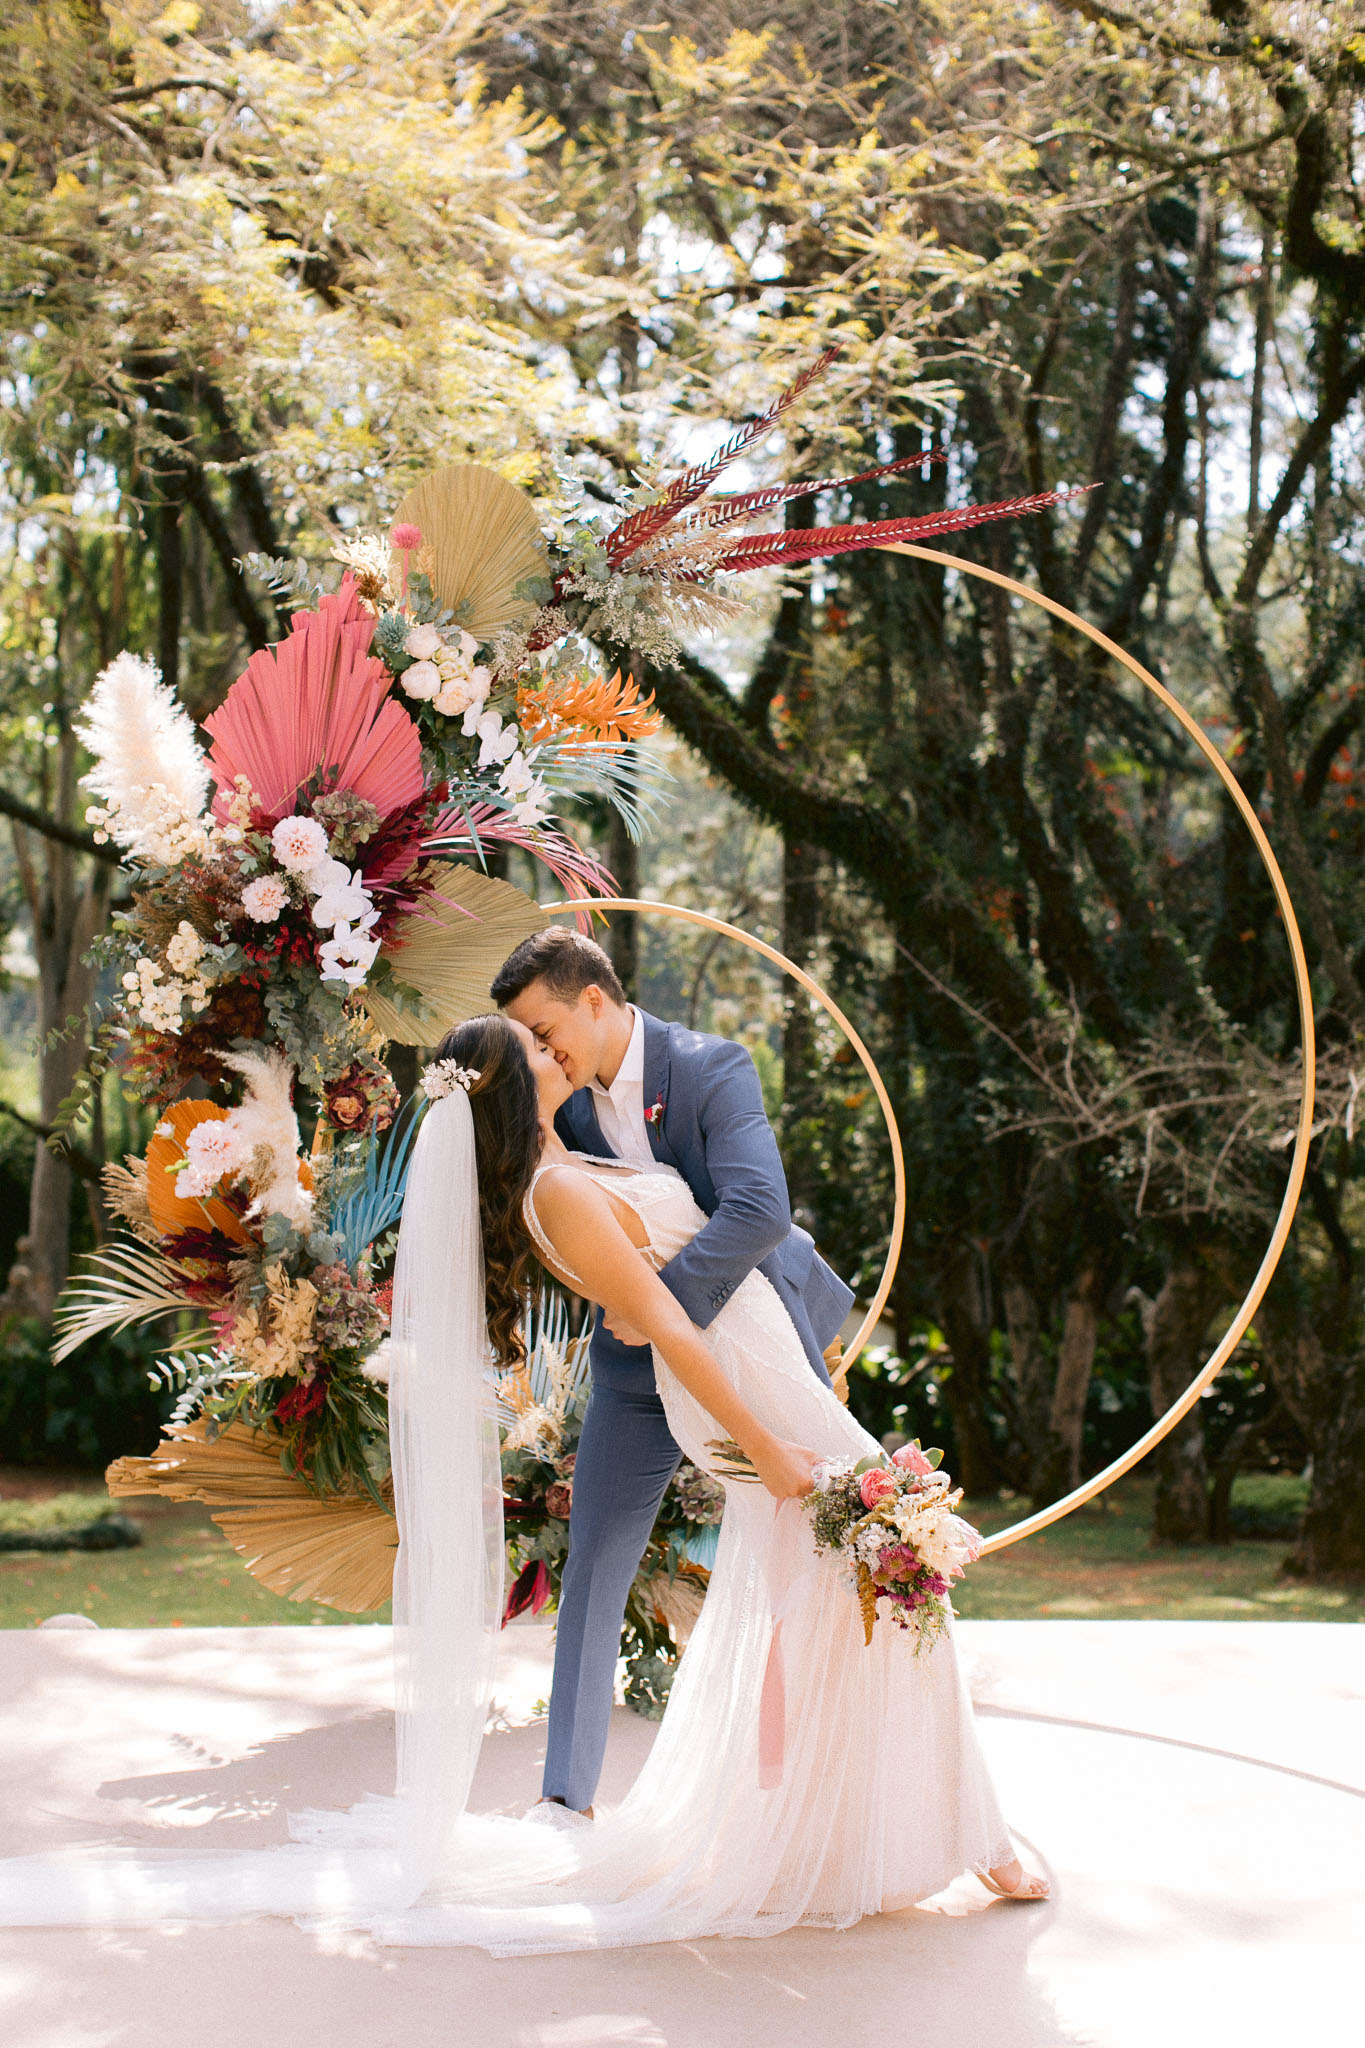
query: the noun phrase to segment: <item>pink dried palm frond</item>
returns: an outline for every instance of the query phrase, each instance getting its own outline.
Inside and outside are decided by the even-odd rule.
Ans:
[[[337,593],[322,598],[316,611],[296,612],[288,639],[255,653],[219,709],[204,722],[215,743],[208,758],[218,787],[214,808],[222,816],[237,776],[246,776],[269,822],[291,814],[303,796],[336,790],[351,791],[374,805],[386,819],[418,801],[424,791],[420,736],[415,723],[390,695],[390,676],[383,663],[369,653],[375,619],[360,606],[354,579],[348,574]]]
[[[522,826],[510,814],[477,802],[466,807],[448,810],[436,819],[423,847],[428,853],[478,851],[483,846],[499,843],[520,846],[545,866],[568,896],[599,895],[608,900],[617,893],[614,876],[589,852],[578,845],[566,831]],[[591,926],[590,913],[577,913],[578,926],[587,932]]]
[[[737,431],[716,453],[685,471],[667,487],[659,501],[634,513],[607,536],[606,549],[609,565],[618,569],[627,559],[680,516],[683,511],[703,494],[715,477],[768,432],[814,381],[821,377],[840,352],[837,346],[824,351],[760,416]]]
[[[1080,489],[1046,492],[980,506],[966,506],[919,516],[810,529],[793,529],[752,535],[736,542],[730,552],[716,562],[715,568],[738,572],[781,563],[801,561],[879,546],[888,542],[911,542],[1004,519],[1017,518],[1067,502],[1098,486],[1092,485]]]

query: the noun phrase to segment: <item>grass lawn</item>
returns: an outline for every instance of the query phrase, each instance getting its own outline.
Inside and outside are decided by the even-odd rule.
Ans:
[[[1280,1563],[1289,1546],[1285,1536],[1242,1538],[1226,1546],[1153,1550],[1146,1541],[1152,1485],[1140,1476],[1120,1483],[1100,1502],[1074,1513],[1053,1528],[981,1561],[954,1592],[959,1613],[972,1618],[1227,1619],[1365,1621],[1365,1590],[1303,1585],[1280,1577]],[[253,1581],[201,1507],[147,1499],[118,1504],[143,1530],[140,1547],[102,1552],[0,1553],[0,1629],[28,1628],[55,1612],[85,1613],[104,1627],[272,1625],[335,1625],[352,1619],[312,1602],[288,1602]],[[105,1499],[99,1480],[0,1469],[0,1499],[76,1492]],[[1282,1507],[1297,1482],[1251,1475],[1234,1490],[1234,1507]],[[1023,1517],[1025,1503],[988,1500],[969,1504],[972,1520],[989,1533]],[[365,1620],[388,1621],[386,1607]]]
[[[1365,1585],[1352,1588],[1307,1585],[1281,1576],[1280,1565],[1291,1546],[1288,1536],[1242,1537],[1225,1545],[1180,1549],[1151,1547],[1148,1538],[1153,1482],[1138,1474],[1116,1484],[1091,1505],[1075,1511],[1053,1527],[979,1561],[954,1590],[954,1606],[963,1617],[1005,1619],[1041,1618],[1365,1621]],[[1302,1481],[1270,1475],[1249,1475],[1233,1484],[1233,1509],[1248,1516],[1301,1505]],[[965,1504],[970,1519],[988,1534],[1024,1518],[1027,1502],[978,1501]]]
[[[146,1498],[119,1501],[119,1509],[142,1528],[139,1547],[96,1552],[0,1553],[0,1629],[24,1629],[56,1613],[84,1613],[104,1627],[172,1627],[342,1624],[357,1619],[312,1602],[294,1602],[268,1591],[252,1578],[210,1519],[207,1508]],[[0,1469],[0,1497],[90,1494],[97,1506],[108,1498],[99,1479]],[[391,1616],[387,1606],[362,1619],[386,1623]]]

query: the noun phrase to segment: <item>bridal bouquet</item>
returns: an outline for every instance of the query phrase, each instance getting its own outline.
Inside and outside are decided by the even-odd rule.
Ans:
[[[938,1639],[951,1613],[948,1588],[981,1553],[980,1534],[955,1512],[963,1497],[940,1469],[941,1450],[924,1451],[917,1441],[898,1448],[888,1463],[840,1461],[817,1467],[815,1490],[804,1502],[817,1550],[835,1555],[848,1567],[861,1607],[866,1645],[870,1644],[881,1601],[890,1620],[916,1635],[916,1652]]]
[[[882,1600],[889,1619],[916,1637],[916,1653],[938,1640],[951,1614],[949,1587],[981,1553],[981,1534],[955,1512],[964,1496],[941,1469],[942,1451],[922,1449],[918,1440],[900,1447],[889,1459],[823,1461],[814,1468],[814,1490],[799,1503],[809,1520],[816,1549],[837,1559],[845,1567],[862,1612],[865,1645],[870,1645]],[[708,1446],[716,1455],[718,1476],[728,1480],[756,1482],[758,1475],[737,1444],[718,1440]]]

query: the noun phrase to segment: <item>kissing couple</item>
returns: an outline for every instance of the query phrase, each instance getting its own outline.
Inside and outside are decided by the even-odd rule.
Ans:
[[[740,1045],[655,1018],[628,1003],[605,952],[578,932],[552,927],[518,945],[491,985],[497,1012],[455,1026],[423,1078],[430,1101],[412,1152],[399,1237],[391,1344],[390,1429],[399,1538],[394,1591],[398,1776],[394,1795],[291,1817],[288,1846],[204,1857],[103,1854],[0,1862],[0,1924],[141,1924],[286,1912],[308,1927],[359,1928],[392,1945],[473,1945],[508,1955],[840,1926],[924,1900],[967,1871],[1011,1901],[1046,1898],[1047,1881],[1021,1868],[982,1756],[950,1626],[918,1655],[915,1635],[887,1624],[869,1634],[844,1573],[819,1556],[800,1508],[821,1463],[882,1456],[831,1388],[824,1357],[853,1299],[791,1218],[783,1171],[751,1058]],[[474,1812],[468,1798],[493,1686],[504,1565],[496,1375],[523,1358],[522,1317],[532,1262],[597,1308],[561,1595],[542,1802],[524,1817]],[[619,1808],[594,1818],[626,1596],[681,1455],[722,1482],[726,1501],[709,1588],[647,1760]],[[717,1456],[718,1440],[737,1446],[759,1483]]]

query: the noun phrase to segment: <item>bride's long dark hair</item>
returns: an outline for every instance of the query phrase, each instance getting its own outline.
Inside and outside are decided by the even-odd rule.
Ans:
[[[521,1208],[542,1148],[537,1088],[521,1042],[502,1015],[487,1015],[455,1025],[436,1049],[435,1060],[453,1060],[481,1077],[469,1089],[475,1139],[489,1339],[503,1368],[514,1368],[526,1358],[522,1320],[527,1290],[537,1291],[539,1274],[532,1257],[534,1249]]]

